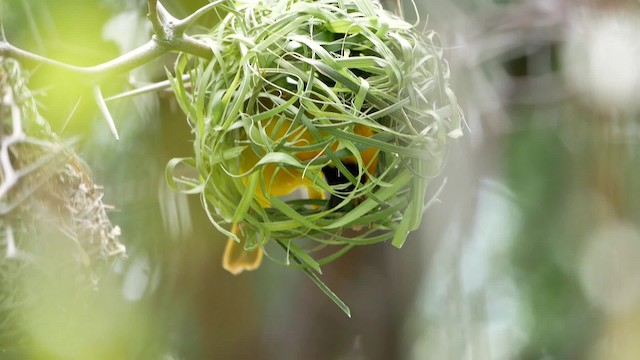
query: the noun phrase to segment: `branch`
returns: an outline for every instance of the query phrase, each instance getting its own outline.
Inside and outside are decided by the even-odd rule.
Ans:
[[[155,34],[159,35],[163,33],[163,25],[159,17],[157,9],[157,5],[158,1],[156,0],[148,0],[148,11],[147,17],[151,23]]]
[[[210,60],[213,58],[213,52],[209,46],[205,43],[194,38],[189,36],[184,36],[179,38],[172,41],[171,46],[173,51],[177,51],[186,53],[202,58]]]
[[[154,35],[150,41],[143,45],[114,59],[98,65],[85,67],[73,65],[47,58],[18,48],[10,44],[4,37],[4,32],[0,30],[0,57],[10,57],[24,63],[34,62],[78,75],[93,86],[94,99],[104,116],[114,136],[118,139],[117,131],[100,89],[99,83],[105,79],[121,73],[130,71],[147,63],[169,52],[181,52],[207,59],[213,58],[213,52],[206,43],[185,34],[186,28],[207,12],[224,0],[219,0],[204,6],[183,20],[179,20],[172,16],[158,0],[148,0],[148,12],[147,16],[153,27]]]
[[[10,57],[25,63],[31,62],[48,66],[74,73],[86,77],[93,82],[99,82],[106,78],[122,73],[130,71],[147,63],[169,52],[182,52],[191,54],[202,58],[211,59],[213,54],[210,49],[205,43],[188,36],[184,36],[168,41],[160,41],[155,38],[143,45],[114,59],[98,65],[85,67],[68,64],[26,51],[16,47],[5,41],[0,40],[0,56]]]
[[[97,83],[107,78],[120,73],[128,72],[149,62],[169,52],[182,52],[211,60],[213,53],[206,43],[184,34],[181,26],[176,30],[176,24],[183,24],[189,17],[184,20],[179,21],[166,11],[164,7],[156,0],[148,0],[149,12],[148,17],[153,26],[155,35],[149,42],[112,60],[93,66],[77,66],[58,61],[17,48],[3,39],[0,39],[0,56],[15,58],[21,62],[41,64],[77,74],[92,83]],[[203,8],[210,9],[208,5]]]
[[[176,35],[182,35],[176,33],[173,29],[173,24],[178,23],[178,19],[172,16],[164,7],[159,1],[157,4],[157,13],[160,20],[165,30],[165,33],[167,33],[167,29],[170,30],[169,36]]]

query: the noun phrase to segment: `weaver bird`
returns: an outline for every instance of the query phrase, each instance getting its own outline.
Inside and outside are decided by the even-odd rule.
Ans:
[[[278,165],[268,163],[263,170],[263,178],[266,182],[264,187],[257,186],[255,196],[261,207],[267,208],[271,207],[270,196],[283,196],[288,195],[301,188],[306,189],[309,199],[326,199],[326,195],[315,186],[312,179],[306,177],[296,169],[278,169]],[[230,231],[239,238],[240,242],[235,241],[232,237],[228,239],[223,256],[222,265],[224,269],[235,275],[248,271],[257,269],[260,265],[263,257],[263,251],[260,247],[252,251],[245,250],[245,242],[241,235],[242,224],[234,223]],[[281,126],[274,130],[274,121],[265,124],[265,132],[275,140],[285,137],[293,143],[311,144],[316,142],[313,136],[303,126],[287,135],[287,129]],[[377,149],[369,148],[359,152],[367,171],[359,179],[363,183],[374,173],[377,167]],[[333,164],[323,167],[322,172],[328,185],[332,186],[349,183],[348,179]],[[248,146],[241,155],[240,170],[243,174],[253,168],[261,158]],[[348,156],[340,159],[347,169],[355,178],[359,172],[359,167],[354,156]],[[300,151],[294,155],[301,161],[309,161],[322,154],[322,150],[318,151]],[[370,128],[356,123],[353,129],[354,134],[369,137],[374,134]],[[327,203],[327,208],[334,208],[342,202],[342,197],[332,194]],[[354,185],[350,184],[342,192],[347,194],[356,189]],[[331,145],[331,149],[336,150],[338,146],[337,140]],[[267,194],[262,192],[266,188]]]

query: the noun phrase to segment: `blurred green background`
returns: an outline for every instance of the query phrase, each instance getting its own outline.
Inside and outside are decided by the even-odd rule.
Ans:
[[[400,251],[386,244],[357,249],[324,268],[323,280],[353,309],[349,319],[301,273],[266,261],[259,271],[232,277],[220,267],[224,238],[209,224],[197,200],[170,191],[164,183],[164,167],[170,158],[190,155],[190,130],[168,91],[109,102],[122,139],[115,141],[91,101],[82,98],[88,90],[53,73],[30,67],[30,84],[43,115],[63,138],[78,138],[76,149],[92,169],[95,182],[104,186],[106,202],[115,206],[111,222],[120,225],[129,256],[104,277],[90,304],[79,305],[70,293],[49,285],[43,305],[25,316],[27,344],[0,343],[0,359],[580,359],[639,359],[640,347],[640,276],[635,265],[640,263],[640,148],[638,118],[640,86],[640,9],[637,1],[551,1],[415,0],[422,24],[439,32],[451,70],[451,79],[468,122],[464,137],[451,144],[444,172],[432,181],[432,196],[443,186],[436,203],[427,210],[424,223]],[[24,49],[77,65],[91,65],[106,61],[150,39],[144,1],[101,1],[5,0],[0,11],[8,41]],[[108,82],[103,90],[107,96],[144,84],[163,80],[165,67],[171,69],[173,56],[169,56]],[[206,2],[167,0],[164,5],[175,15],[184,17]],[[418,19],[410,2],[402,4],[407,19]],[[213,14],[199,22],[204,29],[216,23]]]

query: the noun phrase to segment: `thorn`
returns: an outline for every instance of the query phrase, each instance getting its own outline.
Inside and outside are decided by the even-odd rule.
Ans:
[[[101,91],[100,86],[96,85],[93,90],[95,100],[103,115],[112,133],[117,140],[119,140],[119,136],[113,119],[109,111]]]
[[[0,42],[6,42],[6,36],[4,28],[4,17],[1,15],[4,14],[4,1],[2,0],[0,0]]]

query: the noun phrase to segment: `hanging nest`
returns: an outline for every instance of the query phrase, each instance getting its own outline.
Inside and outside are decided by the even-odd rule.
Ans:
[[[69,147],[55,137],[45,120],[39,117],[34,99],[26,87],[26,79],[15,60],[0,57],[0,251],[0,316],[5,320],[0,326],[0,348],[7,344],[15,344],[9,335],[15,333],[17,321],[12,324],[12,320],[35,301],[43,301],[40,287],[43,283],[34,280],[38,278],[48,284],[52,282],[66,283],[70,280],[77,285],[77,289],[94,289],[100,276],[116,258],[124,255],[125,249],[119,242],[120,228],[111,224],[107,216],[108,207],[102,202],[103,193],[100,188],[91,181],[87,168]],[[50,279],[52,273],[58,278]]]
[[[449,87],[449,71],[435,32],[418,32],[415,27],[368,0],[265,0],[229,3],[223,6],[227,14],[209,34],[199,37],[210,45],[215,56],[209,61],[183,54],[178,58],[172,83],[178,102],[187,116],[194,135],[194,158],[172,160],[167,167],[168,183],[184,192],[200,194],[204,209],[214,225],[247,251],[259,253],[269,244],[278,243],[304,268],[319,270],[319,266],[333,260],[354,246],[390,241],[397,247],[401,247],[408,233],[419,226],[427,200],[425,194],[429,180],[441,169],[447,139],[460,136],[462,117],[454,94]],[[199,175],[195,178],[173,176],[178,164],[193,167]],[[323,251],[320,260],[314,251],[333,246],[334,252]],[[255,256],[247,270],[260,262]]]

